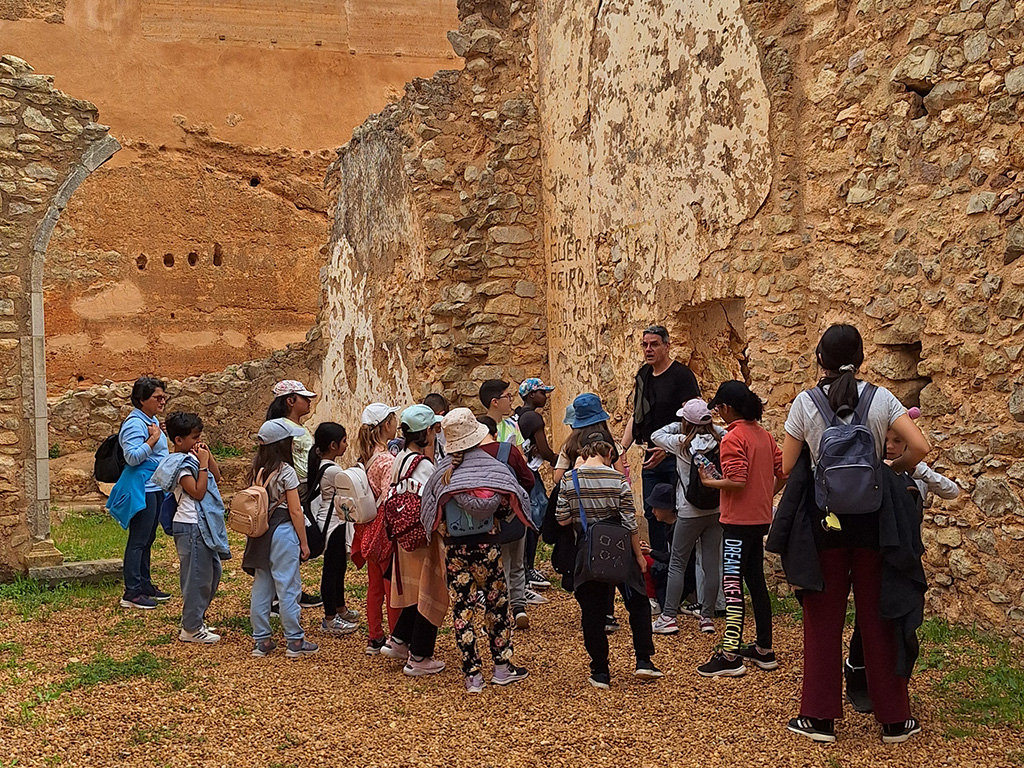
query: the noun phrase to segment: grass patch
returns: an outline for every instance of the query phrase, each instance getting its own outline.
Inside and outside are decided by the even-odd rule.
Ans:
[[[1012,647],[1006,639],[969,627],[953,625],[939,619],[929,619],[923,624],[919,633],[922,648],[918,661],[919,668],[937,673],[932,689],[940,703],[940,717],[946,725],[947,737],[958,738],[977,735],[979,725],[1024,730],[1024,672]]]
[[[24,647],[18,643],[12,642],[0,643],[0,669],[6,669],[13,670],[18,668],[18,659],[24,654]]]
[[[233,615],[221,616],[216,619],[216,623],[218,627],[225,627],[237,630],[248,636],[252,635],[251,621],[248,615],[241,615],[231,614]]]
[[[240,458],[246,455],[245,451],[229,444],[219,442],[209,447],[210,451],[217,460],[223,459]]]
[[[54,611],[72,607],[85,607],[108,601],[121,591],[120,585],[115,583],[95,584],[79,584],[67,583],[51,587],[19,575],[12,583],[0,585],[0,605],[7,604],[26,621]]]
[[[169,645],[173,643],[175,639],[174,635],[168,633],[149,638],[144,642],[148,646],[160,646]]]
[[[65,556],[65,561],[81,561],[117,558],[123,555],[128,534],[109,514],[97,512],[91,513],[70,515],[59,525],[54,526],[52,534],[55,545]]]
[[[794,596],[790,595],[783,597],[776,595],[773,591],[769,590],[769,596],[771,604],[773,616],[783,616],[788,617],[797,622],[802,621],[802,608],[800,604]]]
[[[363,584],[346,584],[345,589],[346,600],[365,601],[367,596],[367,585]]]
[[[55,444],[50,446],[48,452],[48,458],[52,460],[60,458],[61,454],[61,449],[59,444]]]

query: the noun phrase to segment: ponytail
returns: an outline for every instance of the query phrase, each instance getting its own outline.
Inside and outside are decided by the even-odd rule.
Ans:
[[[755,421],[761,421],[763,414],[763,403],[757,395],[748,389],[741,402],[738,406],[734,406],[735,409],[744,420]]]
[[[857,371],[864,362],[863,342],[859,332],[853,325],[832,325],[824,332],[816,349],[817,364],[826,372],[817,386],[829,385],[828,398],[830,407],[840,417],[850,414],[856,409],[859,401]]]
[[[347,432],[342,425],[332,422],[324,422],[317,427],[314,434],[314,444],[309,453],[307,467],[307,482],[309,486],[306,497],[313,500],[320,491],[319,476],[319,471],[322,461],[322,456],[324,452],[328,451],[333,443],[340,443],[347,438]]]
[[[395,418],[394,414],[390,414],[385,420],[375,425],[361,424],[357,434],[357,461],[367,467],[377,448],[386,448],[386,442],[382,436],[384,427],[390,420]]]
[[[451,464],[445,471],[442,477],[442,482],[446,485],[450,484],[454,470],[460,466],[464,458],[465,453],[464,451],[447,453],[447,456],[451,458]]]

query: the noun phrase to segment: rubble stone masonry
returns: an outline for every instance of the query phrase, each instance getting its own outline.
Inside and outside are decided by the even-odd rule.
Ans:
[[[768,402],[765,423],[779,439],[788,403],[819,376],[812,352],[821,331],[838,320],[858,325],[868,346],[864,374],[924,411],[920,423],[934,446],[928,462],[961,485],[961,498],[926,509],[924,537],[931,613],[1024,636],[1024,259],[1024,131],[1024,2],[877,0],[662,0],[461,0],[459,31],[449,36],[466,69],[412,82],[403,99],[358,128],[327,173],[334,220],[321,321],[327,348],[320,411],[352,425],[370,400],[408,401],[434,388],[470,405],[481,379],[543,375],[556,384],[551,423],[577,392],[599,391],[621,429],[639,356],[637,331],[654,320],[669,325],[676,357],[691,364],[707,393],[728,377],[743,377]]]

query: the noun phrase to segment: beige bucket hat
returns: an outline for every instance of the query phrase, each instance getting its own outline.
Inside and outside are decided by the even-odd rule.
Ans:
[[[467,408],[461,407],[452,410],[442,418],[441,425],[445,440],[445,453],[462,452],[468,450],[480,444],[483,439],[488,435],[488,428],[477,421],[471,410]]]

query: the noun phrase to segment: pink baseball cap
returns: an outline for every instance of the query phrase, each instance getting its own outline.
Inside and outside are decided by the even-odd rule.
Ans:
[[[712,415],[705,401],[698,398],[694,398],[683,404],[682,408],[677,411],[676,415],[692,424],[699,425],[704,425],[712,423]]]
[[[301,381],[294,380],[283,380],[274,385],[272,391],[275,397],[285,396],[295,394],[309,398],[317,397],[316,393],[308,390]]]

